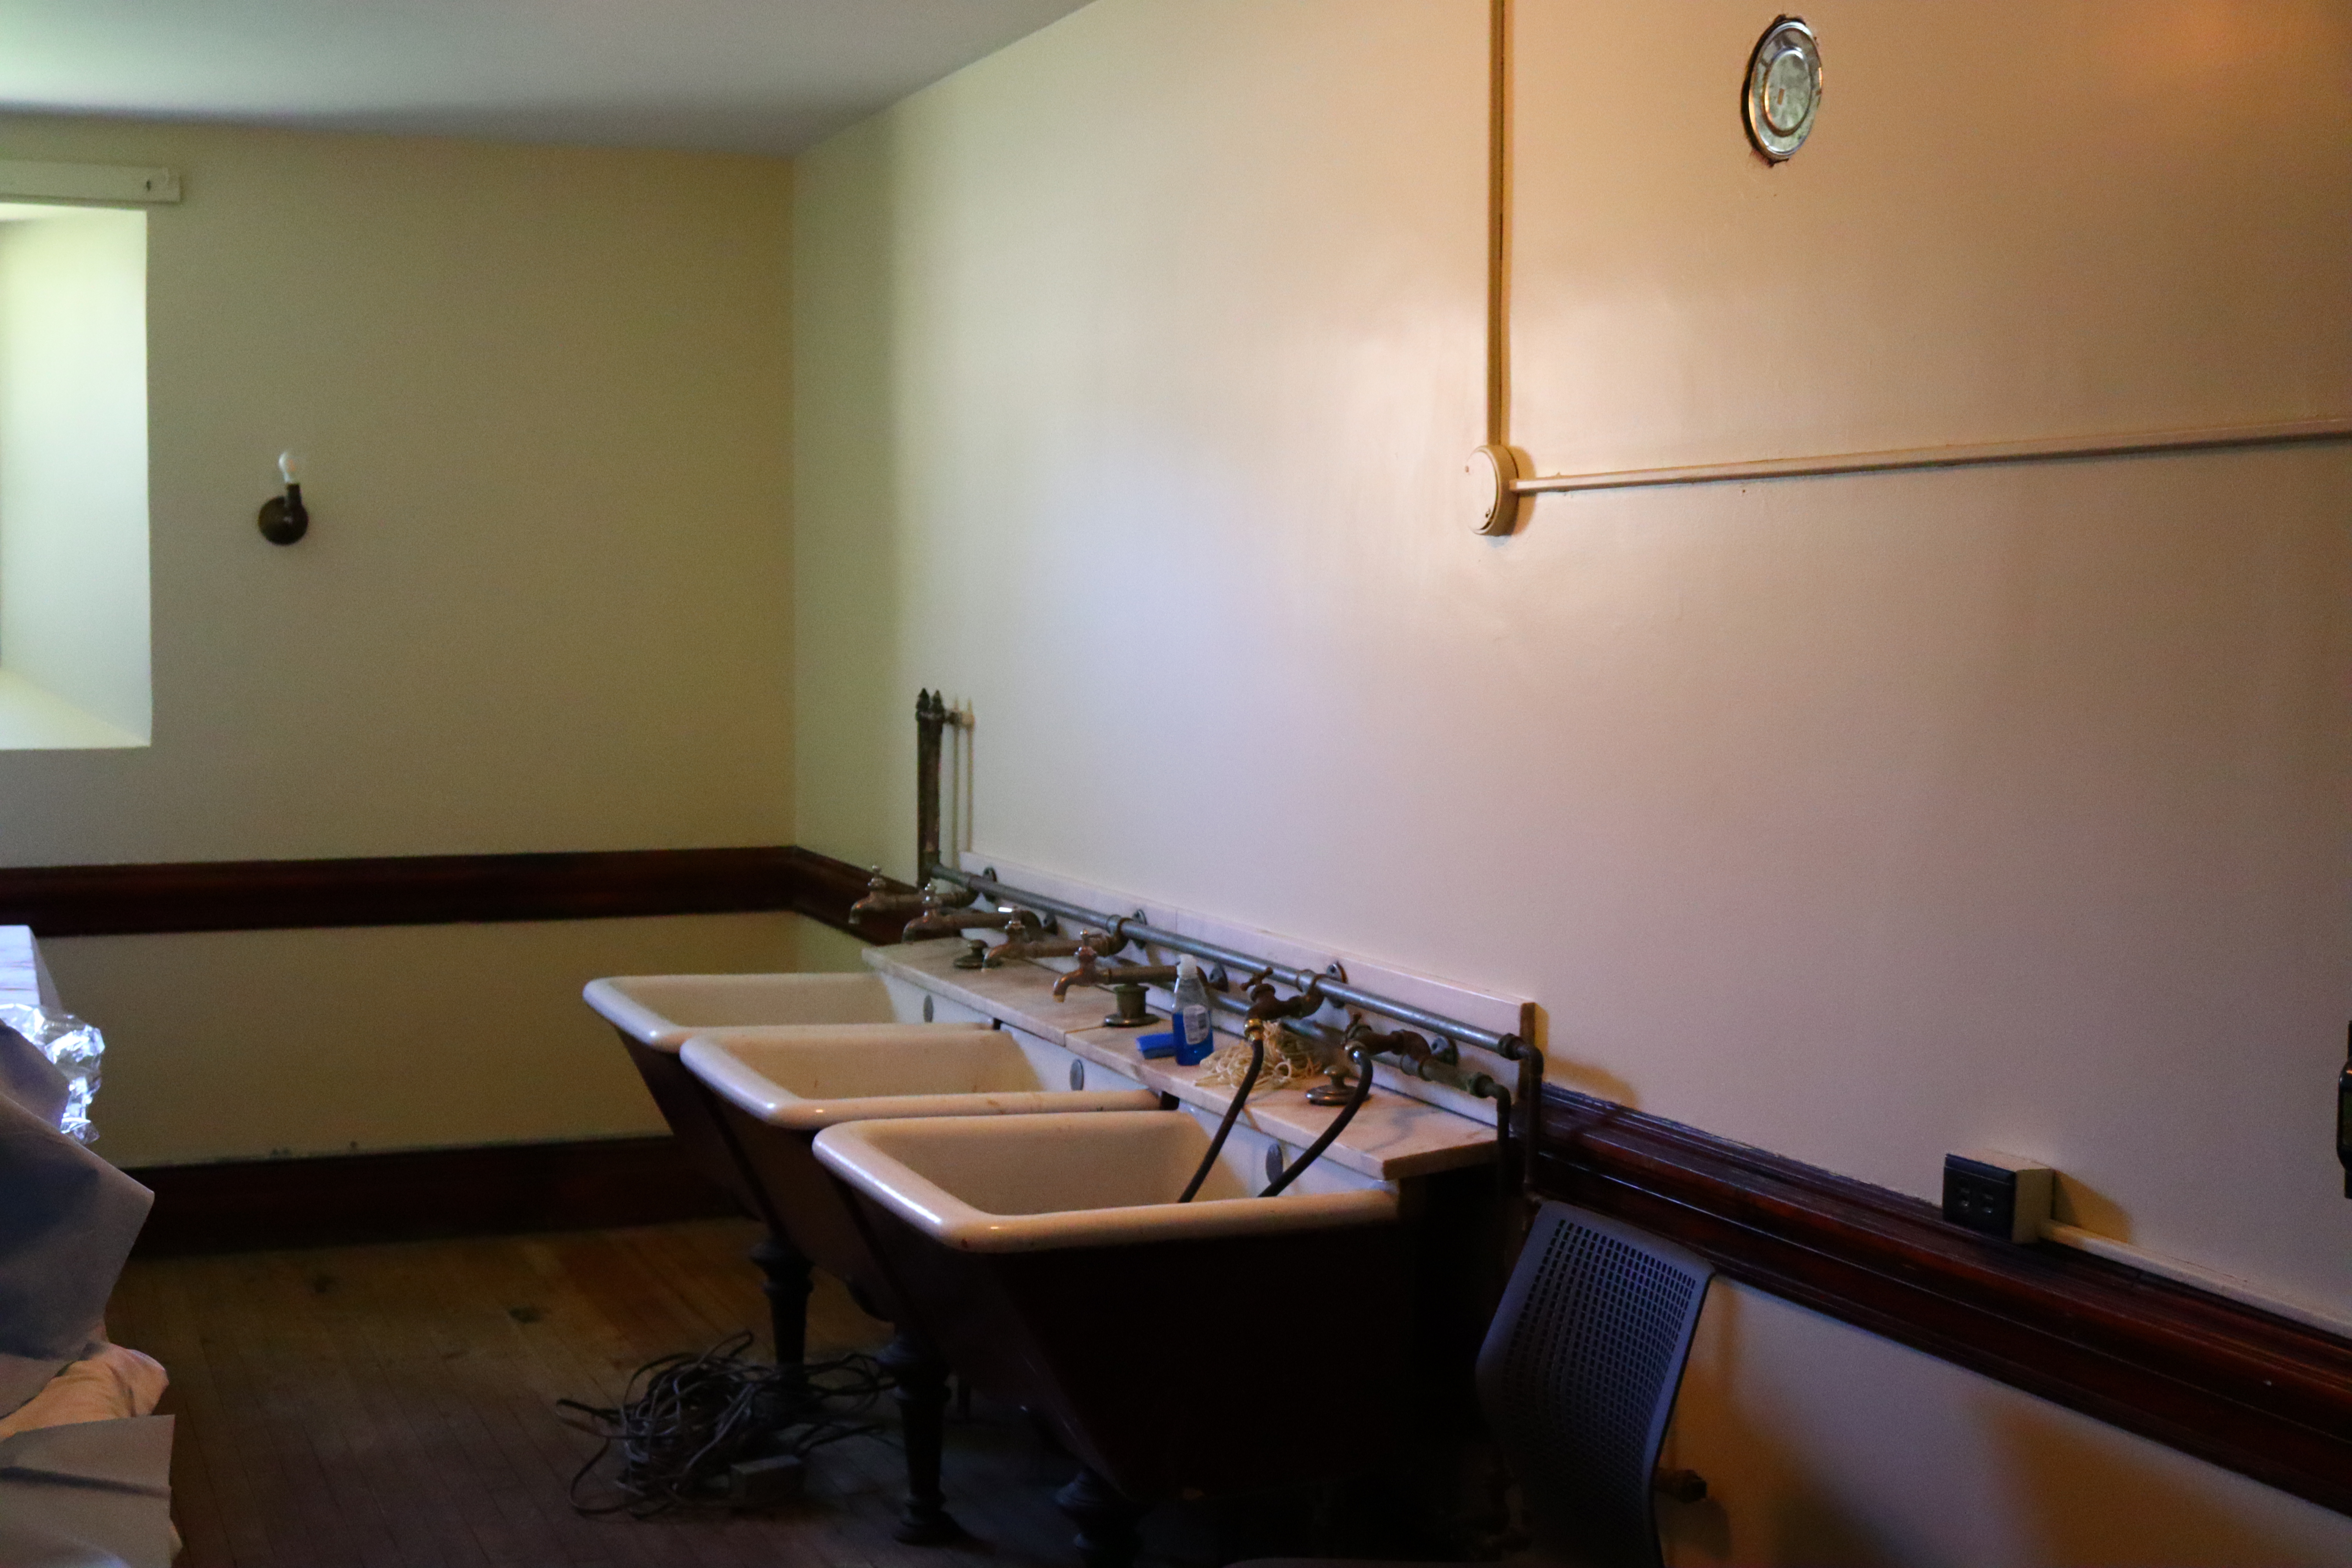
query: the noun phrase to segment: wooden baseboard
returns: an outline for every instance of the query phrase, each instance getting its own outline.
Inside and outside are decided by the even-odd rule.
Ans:
[[[0,925],[26,924],[41,938],[231,931],[562,920],[792,910],[877,943],[895,942],[906,918],[853,921],[848,910],[867,889],[866,870],[795,846],[602,852],[0,868]]]
[[[1730,1277],[2346,1513],[2352,1513],[2352,1342],[2223,1298],[2060,1247],[2006,1244],[1946,1223],[1936,1205],[1603,1100],[1548,1086],[1529,1173],[1538,1193],[1617,1215],[1701,1253]]]
[[[127,1173],[154,1191],[155,1202],[134,1251],[135,1256],[233,1251],[665,1223],[739,1213],[731,1199],[692,1167],[673,1138],[661,1136],[144,1167]]]

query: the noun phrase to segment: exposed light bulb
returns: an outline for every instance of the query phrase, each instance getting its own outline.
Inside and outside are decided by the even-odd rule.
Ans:
[[[284,493],[266,500],[257,518],[264,537],[276,545],[290,545],[303,537],[309,527],[309,515],[300,493],[301,459],[291,450],[280,453],[276,462],[284,485]]]

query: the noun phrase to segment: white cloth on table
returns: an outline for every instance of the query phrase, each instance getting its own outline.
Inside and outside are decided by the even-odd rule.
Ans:
[[[102,1340],[103,1310],[152,1201],[148,1190],[57,1128],[57,1108],[36,1065],[58,1077],[40,1052],[12,1030],[0,1029],[0,1415],[12,1411],[39,1392],[51,1377]]]
[[[176,1548],[168,1510],[172,1417],[148,1415],[163,1389],[163,1369],[149,1358],[106,1344],[103,1310],[152,1203],[152,1193],[58,1129],[64,1083],[46,1057],[14,1031],[0,1027],[0,1563],[9,1568],[166,1568]]]

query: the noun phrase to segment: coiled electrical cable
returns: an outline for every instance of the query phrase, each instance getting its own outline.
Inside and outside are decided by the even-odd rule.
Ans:
[[[597,1451],[576,1471],[568,1489],[573,1509],[589,1517],[621,1512],[644,1520],[683,1506],[725,1503],[730,1468],[745,1460],[804,1455],[827,1444],[879,1429],[857,1419],[893,1382],[875,1358],[858,1352],[782,1368],[745,1358],[752,1338],[747,1331],[701,1352],[682,1352],[649,1361],[633,1373],[619,1405],[603,1408],[563,1398],[557,1405],[586,1418],[565,1423],[603,1440]],[[615,1452],[620,1461],[609,1500],[583,1500],[583,1489],[593,1471]]]

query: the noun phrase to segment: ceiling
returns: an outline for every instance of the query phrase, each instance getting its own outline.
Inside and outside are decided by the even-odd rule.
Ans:
[[[556,142],[791,153],[1076,9],[1084,0],[0,0],[0,108]]]

